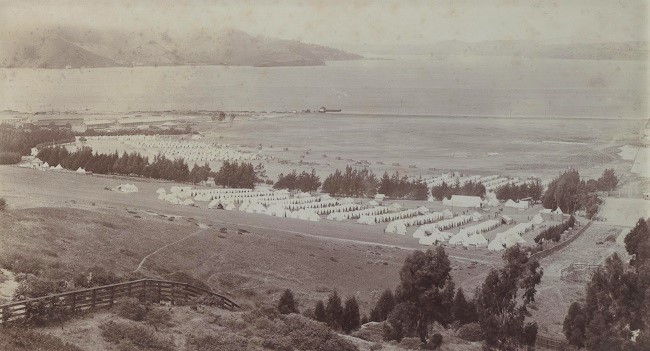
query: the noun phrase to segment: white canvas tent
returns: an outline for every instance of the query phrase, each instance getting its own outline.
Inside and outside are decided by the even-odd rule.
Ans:
[[[478,208],[482,206],[482,201],[480,197],[476,196],[452,195],[451,199],[443,199],[443,205],[455,207],[473,207]]]

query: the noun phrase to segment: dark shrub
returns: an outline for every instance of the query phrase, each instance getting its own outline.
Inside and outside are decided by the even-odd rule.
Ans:
[[[129,323],[109,321],[100,325],[101,335],[107,341],[112,343],[119,344],[126,342],[131,343],[140,350],[173,351],[173,340],[166,340],[157,336],[152,329],[145,326]]]
[[[157,330],[162,327],[171,326],[171,320],[172,316],[171,312],[163,308],[155,308],[147,312],[145,318],[145,322],[153,327]]]
[[[437,333],[433,334],[429,340],[429,341],[428,345],[432,347],[432,349],[437,349],[442,345],[443,341],[443,337],[440,333]]]
[[[245,337],[238,335],[230,334],[214,333],[214,334],[195,336],[190,336],[188,339],[188,345],[187,350],[206,351],[220,351],[224,350],[233,351],[247,351],[249,348],[249,342]]]
[[[0,165],[16,164],[20,162],[21,160],[21,156],[19,153],[11,152],[0,152]]]
[[[481,328],[478,323],[471,323],[461,326],[458,330],[458,337],[466,341],[475,342],[483,340],[483,336]]]
[[[12,253],[0,258],[0,263],[3,268],[11,271],[15,273],[23,273],[36,275],[40,275],[45,267],[45,263],[39,258],[34,256],[30,257],[27,257],[22,254],[16,253]]]
[[[31,298],[40,297],[63,292],[66,290],[66,282],[62,280],[55,280],[38,277],[31,274],[27,274],[24,279],[20,281],[18,288],[14,292],[13,299],[17,301]]]
[[[418,337],[405,337],[400,341],[399,345],[401,348],[409,350],[415,350],[419,349],[422,344],[422,343]]]
[[[137,321],[143,321],[147,313],[147,309],[145,305],[140,302],[137,298],[131,297],[126,297],[118,300],[116,306],[115,305],[117,315],[126,319]]]
[[[4,198],[0,198],[0,211],[5,211],[7,207],[7,203],[5,199]]]
[[[0,334],[0,350],[15,351],[34,351],[38,350],[57,351],[83,351],[79,347],[62,341],[62,340],[54,336],[22,328],[3,328]]]

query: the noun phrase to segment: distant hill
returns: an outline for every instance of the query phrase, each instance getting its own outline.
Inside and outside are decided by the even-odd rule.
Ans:
[[[507,56],[537,58],[575,59],[590,60],[648,60],[648,46],[646,41],[613,42],[593,43],[547,43],[535,41],[515,40],[506,40],[471,42],[452,40],[432,42],[428,45],[404,45],[394,48],[380,48],[370,49],[380,54],[387,54],[404,53],[426,55],[437,58],[442,58],[452,56],[472,55],[479,56]]]
[[[253,36],[235,29],[231,29],[220,32],[208,32],[204,30],[183,36],[173,37],[166,33],[132,32],[73,27],[60,27],[41,31],[21,32],[5,32],[0,34],[0,67],[65,68],[133,66],[206,65],[263,66],[287,66],[324,65],[326,61],[358,59],[362,56],[323,46],[292,41]]]
[[[490,56],[516,56],[538,58],[575,59],[594,60],[647,60],[648,51],[647,42],[634,41],[626,42],[586,43],[556,44],[542,43],[533,41],[503,40],[501,41],[486,41],[471,43],[456,41],[439,42],[433,45],[431,52],[435,55],[459,55],[468,54]]]

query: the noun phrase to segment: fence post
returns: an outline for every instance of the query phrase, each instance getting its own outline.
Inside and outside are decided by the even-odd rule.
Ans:
[[[2,309],[2,317],[3,325],[6,325],[10,316],[10,314],[9,307],[5,306]]]
[[[114,286],[111,286],[110,289],[110,297],[109,306],[112,307],[114,303]]]
[[[160,303],[161,301],[162,288],[161,285],[162,284],[159,280],[157,283],[157,294],[158,294],[157,298],[157,302]]]
[[[72,299],[71,304],[71,312],[74,313],[76,309],[76,293],[74,292],[70,295]]]
[[[127,286],[128,288],[127,296],[130,297],[131,297],[132,284],[130,281]]]
[[[143,294],[142,299],[146,301],[146,296],[147,284],[147,280],[144,280],[143,283]]]
[[[94,309],[96,305],[96,290],[98,289],[94,289],[92,290],[91,303],[91,309]]]

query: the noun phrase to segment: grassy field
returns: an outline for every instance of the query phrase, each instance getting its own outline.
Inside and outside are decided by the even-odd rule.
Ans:
[[[177,206],[155,199],[155,190],[164,183],[127,180],[139,187],[140,193],[124,194],[103,190],[125,182],[119,179],[71,174],[49,173],[11,167],[1,167],[2,177],[11,181],[2,183],[1,196],[7,198],[11,209],[1,215],[4,226],[0,232],[0,252],[21,251],[41,257],[47,262],[79,267],[93,263],[122,274],[135,270],[143,257],[161,247],[201,230],[201,232],[148,258],[143,268],[143,273],[159,276],[178,271],[188,272],[207,282],[213,289],[253,303],[288,287],[294,289],[302,306],[311,305],[335,289],[342,295],[357,295],[366,311],[382,289],[395,286],[398,281],[398,271],[405,257],[414,249],[423,249],[414,238],[382,233],[384,226],[369,226],[328,221],[310,222],[243,213],[238,211],[218,211],[205,208]],[[500,255],[486,250],[468,250],[449,248],[457,284],[472,291],[489,268],[500,264]],[[247,233],[238,234],[239,229],[245,229]],[[75,189],[63,193],[59,189]]]
[[[414,249],[426,249],[410,237],[383,233],[385,225],[369,226],[348,222],[319,221],[310,222],[230,211],[210,210],[204,207],[190,207],[173,205],[156,199],[155,190],[162,186],[169,188],[172,183],[147,180],[129,179],[38,171],[13,167],[0,167],[0,196],[8,199],[10,210],[0,214],[0,255],[18,251],[40,258],[48,264],[82,269],[91,263],[122,274],[134,271],[145,256],[168,244],[187,238],[152,255],[144,263],[141,272],[151,276],[164,277],[173,272],[186,272],[204,281],[214,290],[230,296],[247,307],[276,299],[283,288],[294,290],[301,308],[312,307],[316,300],[325,298],[334,289],[344,296],[355,295],[361,302],[362,311],[367,313],[383,289],[395,287],[399,279],[398,272],[406,256]],[[621,252],[622,248],[604,239],[610,236],[616,237],[622,228],[597,223],[572,245],[542,262],[545,272],[537,300],[538,310],[533,314],[543,333],[558,334],[568,305],[580,297],[584,289],[584,282],[567,282],[560,279],[560,271],[571,263],[599,264],[610,252]],[[471,294],[482,281],[490,268],[501,264],[500,254],[482,249],[469,249],[447,247],[447,252],[452,257],[453,273],[456,284]],[[139,193],[125,194],[104,190],[126,182],[138,185]],[[522,211],[506,209],[518,221],[525,221],[536,210]],[[438,203],[426,203],[433,209],[443,208]],[[421,202],[404,202],[409,207],[419,206]],[[533,232],[526,239],[532,240]]]

